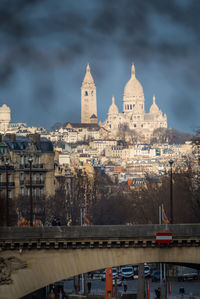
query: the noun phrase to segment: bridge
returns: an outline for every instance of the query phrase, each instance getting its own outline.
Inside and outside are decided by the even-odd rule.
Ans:
[[[123,226],[101,226],[75,227],[43,227],[33,228],[25,227],[21,228],[11,227],[0,227],[0,267],[1,271],[0,284],[0,298],[9,299],[20,298],[34,291],[52,283],[80,274],[108,267],[130,264],[161,262],[168,263],[179,263],[200,264],[200,224],[177,224],[172,225],[145,225]],[[172,232],[173,239],[171,244],[156,244],[156,232]]]

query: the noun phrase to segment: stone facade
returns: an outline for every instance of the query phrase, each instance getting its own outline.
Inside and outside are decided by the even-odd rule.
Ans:
[[[166,114],[163,114],[156,104],[155,95],[153,98],[153,102],[148,113],[145,112],[145,100],[142,86],[136,78],[135,73],[135,68],[132,64],[131,73],[131,77],[125,86],[124,90],[123,103],[123,113],[119,113],[118,108],[115,103],[115,97],[112,98],[112,103],[108,111],[108,117],[105,122],[101,124],[104,128],[111,132],[113,136],[117,136],[119,128],[127,127],[133,131],[145,140],[148,140],[151,136],[154,130],[160,128],[167,128],[167,118]]]
[[[34,198],[53,196],[55,194],[54,173],[54,153],[52,144],[49,140],[41,139],[39,135],[32,135],[26,138],[17,136],[12,134],[4,136],[6,137],[1,136],[0,149],[0,197],[4,197],[6,192],[6,170],[8,174],[8,194],[9,198],[22,198],[30,195],[30,167],[29,158],[33,157],[32,166],[32,193]],[[9,163],[6,167],[6,160]]]

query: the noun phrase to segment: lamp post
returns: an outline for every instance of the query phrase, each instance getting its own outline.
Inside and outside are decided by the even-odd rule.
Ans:
[[[9,226],[9,195],[8,182],[9,184],[8,179],[8,171],[9,163],[8,158],[5,163],[6,177],[6,226]]]
[[[32,190],[32,166],[33,158],[31,157],[29,158],[30,168],[30,226],[33,226],[33,205]]]
[[[173,179],[172,175],[173,175],[172,171],[172,167],[174,162],[171,158],[171,160],[169,160],[170,168],[170,223],[173,224],[173,182],[172,178]]]

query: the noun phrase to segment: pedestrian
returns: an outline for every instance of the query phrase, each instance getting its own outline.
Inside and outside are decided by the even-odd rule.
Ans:
[[[55,216],[52,222],[52,226],[57,226],[57,221]]]
[[[91,289],[91,281],[89,280],[87,284],[88,289],[88,293],[90,293]]]
[[[123,283],[124,292],[126,293],[127,291],[127,282],[125,280]]]
[[[51,291],[49,295],[49,299],[55,299],[56,297],[55,298],[55,294],[52,288]]]
[[[59,297],[59,299],[63,299],[63,293],[62,288],[60,288],[59,295],[58,299]]]

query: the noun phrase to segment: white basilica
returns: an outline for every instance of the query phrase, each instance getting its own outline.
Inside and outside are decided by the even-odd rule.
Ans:
[[[167,118],[166,114],[163,114],[156,104],[155,95],[153,98],[153,102],[148,113],[145,112],[145,101],[143,89],[141,83],[136,79],[135,72],[135,68],[132,64],[131,71],[131,77],[125,86],[124,90],[123,101],[123,111],[121,114],[116,106],[114,96],[112,99],[112,103],[108,111],[108,116],[106,120],[102,124],[100,121],[99,125],[108,131],[112,137],[117,137],[120,128],[125,128],[129,127],[130,130],[136,133],[144,139],[146,140],[150,138],[154,130],[158,128],[167,128]],[[88,65],[86,69],[86,74],[82,84],[81,93],[81,123],[94,123],[94,117],[97,122],[96,95],[96,88]]]

